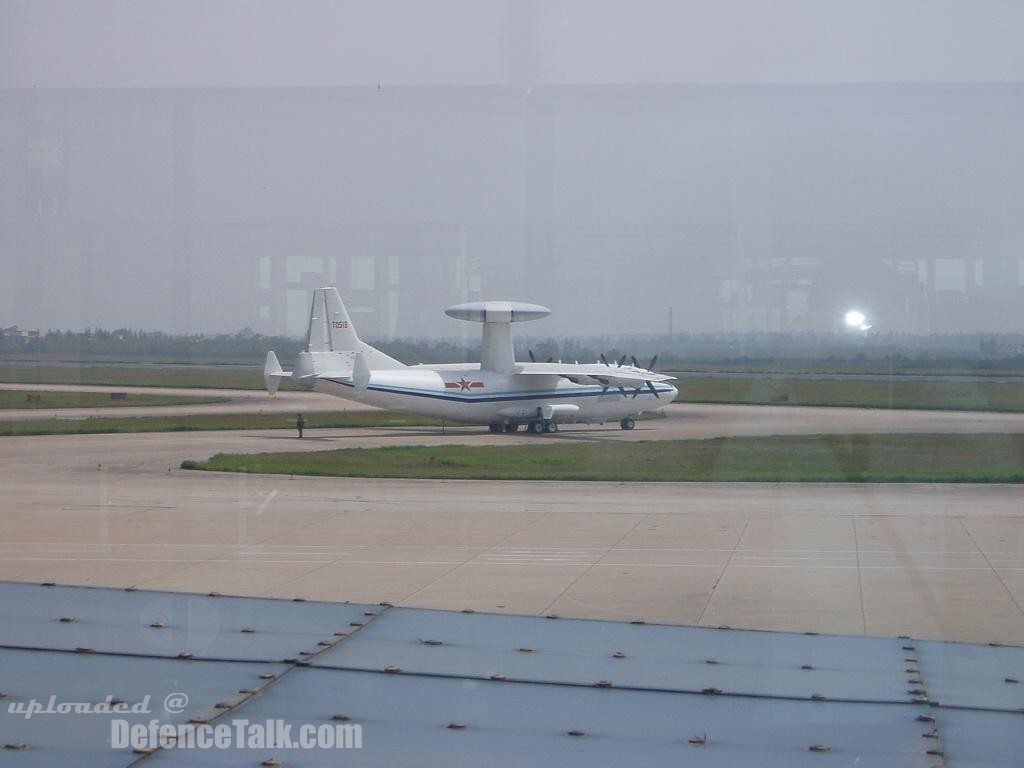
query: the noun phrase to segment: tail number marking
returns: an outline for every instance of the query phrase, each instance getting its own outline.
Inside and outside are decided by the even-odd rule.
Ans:
[[[332,321],[333,328],[338,329],[344,329],[349,327],[349,321]]]

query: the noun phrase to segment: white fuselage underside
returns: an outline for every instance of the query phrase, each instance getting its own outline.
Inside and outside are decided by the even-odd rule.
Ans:
[[[372,370],[368,384],[362,392],[346,378],[319,377],[315,385],[316,390],[390,410],[401,411],[458,422],[480,424],[515,421],[522,422],[551,416],[560,421],[600,421],[620,419],[665,406],[678,394],[675,388],[665,383],[653,383],[660,397],[656,396],[645,386],[638,391],[627,388],[624,395],[617,387],[604,388],[597,384],[576,384],[561,376],[502,374],[468,365],[464,367],[447,365],[435,369],[420,366],[393,370]]]

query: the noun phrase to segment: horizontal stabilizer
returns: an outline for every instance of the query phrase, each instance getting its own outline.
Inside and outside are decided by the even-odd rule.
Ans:
[[[291,377],[291,373],[283,371],[274,351],[269,351],[267,355],[264,368],[264,377],[266,389],[271,396],[275,395],[279,387],[282,378]]]

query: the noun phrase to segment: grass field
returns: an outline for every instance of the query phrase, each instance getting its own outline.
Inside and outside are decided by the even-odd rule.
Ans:
[[[195,388],[253,389],[264,389],[262,370],[252,369],[158,368],[26,365],[0,365],[0,383],[86,385],[125,386],[149,386]],[[281,384],[284,389],[294,388],[290,381],[285,381]]]
[[[5,437],[59,434],[85,434],[263,429],[295,429],[294,415],[285,414],[242,414],[178,415],[134,417],[106,417],[73,419],[44,419],[0,421],[0,435]],[[320,413],[306,414],[306,429],[326,428],[438,426],[442,423],[432,419],[384,411],[356,411],[352,412]]]
[[[967,410],[1013,412],[1024,411],[1024,383],[937,381],[926,380],[822,379],[707,377],[684,377],[674,382],[680,392],[675,402],[791,405],[796,406],[825,406],[941,410]]]
[[[139,393],[125,393],[124,399],[113,399],[109,393],[82,392],[20,391],[0,391],[0,409],[30,409],[81,408],[150,406],[220,403],[226,402],[228,398],[190,396],[158,395]]]
[[[985,434],[969,435],[923,435],[859,434],[755,437],[645,442],[560,443],[507,446],[445,446],[350,449],[308,453],[219,454],[204,462],[183,461],[182,468],[257,473],[362,477],[522,480],[828,482],[1024,482],[1024,435]]]

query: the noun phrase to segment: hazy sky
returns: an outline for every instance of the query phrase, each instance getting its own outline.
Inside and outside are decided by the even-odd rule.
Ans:
[[[836,3],[819,0],[595,2],[591,1],[285,2],[0,1],[0,270],[0,325],[49,328],[122,325],[178,331],[301,331],[309,287],[336,281],[368,332],[379,335],[453,334],[459,328],[440,313],[445,304],[476,298],[507,298],[547,303],[557,314],[530,331],[559,334],[665,331],[670,307],[675,330],[828,330],[850,303],[864,307],[882,328],[902,331],[1021,330],[1024,312],[1024,3],[934,0]]]

